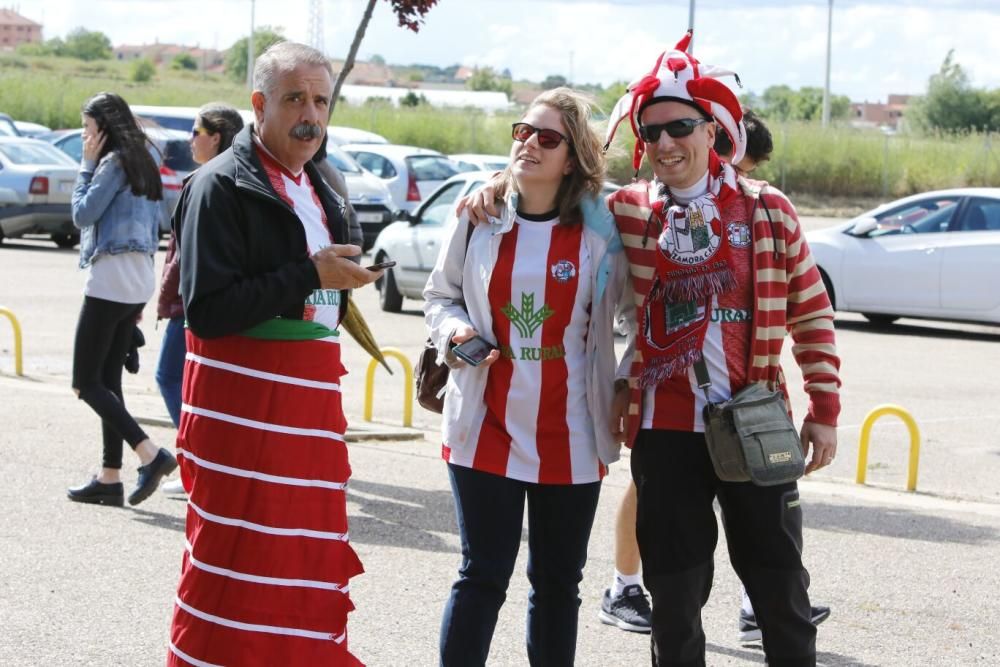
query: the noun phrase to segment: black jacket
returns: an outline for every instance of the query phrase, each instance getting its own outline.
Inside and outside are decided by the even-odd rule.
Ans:
[[[251,133],[253,125],[248,125],[234,138],[233,146],[199,169],[184,190],[174,215],[174,230],[180,239],[181,259],[181,292],[189,328],[199,337],[210,338],[236,334],[274,317],[301,319],[306,299],[320,284],[318,274],[309,256],[303,227],[293,210],[275,193],[256,153]],[[345,203],[323,180],[312,163],[306,163],[305,170],[321,202],[335,243],[348,243]],[[348,300],[345,293],[341,298],[342,314]]]

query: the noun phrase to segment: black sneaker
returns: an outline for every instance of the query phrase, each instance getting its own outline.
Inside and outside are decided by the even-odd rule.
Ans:
[[[647,598],[641,586],[636,583],[625,587],[621,595],[612,598],[610,589],[605,589],[599,614],[599,618],[604,624],[612,625],[627,631],[642,633],[651,633],[651,609]]]
[[[756,622],[755,614],[747,614],[741,607],[739,623],[739,641],[742,643],[750,643],[761,640],[762,636],[761,631]],[[826,620],[831,615],[831,610],[829,606],[813,606],[811,609],[811,619],[813,624],[817,626]]]
[[[162,478],[173,472],[178,465],[173,455],[164,448],[160,448],[155,458],[148,465],[138,467],[138,475],[137,486],[129,496],[128,501],[130,505],[137,505],[149,497],[157,488]]]
[[[123,507],[124,502],[124,488],[121,482],[109,484],[98,482],[95,475],[88,483],[67,489],[67,496],[70,500],[75,502]]]

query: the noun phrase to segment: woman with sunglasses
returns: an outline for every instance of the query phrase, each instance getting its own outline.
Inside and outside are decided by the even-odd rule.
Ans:
[[[67,490],[70,501],[122,507],[125,495],[120,476],[124,439],[135,452],[141,463],[136,487],[128,498],[129,504],[136,505],[153,493],[160,479],[178,466],[168,450],[156,447],[125,407],[120,379],[136,321],[155,288],[154,254],[158,244],[159,202],[162,198],[162,181],[146,137],[124,100],[114,93],[99,93],[87,101],[82,108],[83,134],[83,160],[71,200],[73,224],[81,230],[80,267],[88,270],[82,307],[75,336],[72,387],[102,420],[103,458],[101,471],[87,483]]]
[[[157,311],[158,319],[167,319],[156,375],[156,380],[174,426],[179,427],[184,360],[186,353],[183,304],[179,292],[180,267],[177,249],[176,236],[172,233],[168,246],[161,282]],[[234,138],[244,125],[242,117],[236,109],[223,103],[209,103],[200,108],[194,122],[190,142],[193,160],[201,166],[229,148]],[[163,492],[170,494],[181,494],[185,491],[178,478],[163,485]]]
[[[578,591],[603,475],[620,453],[608,420],[616,373],[612,328],[617,304],[631,304],[621,243],[608,210],[599,196],[606,168],[600,140],[588,124],[591,109],[584,98],[564,87],[541,94],[513,127],[510,160],[498,189],[499,216],[472,229],[463,215],[445,243],[424,292],[426,320],[441,361],[451,367],[443,411],[443,457],[447,462],[462,543],[462,564],[444,613],[440,638],[441,665],[484,665],[520,544],[525,503],[529,520],[527,653],[531,665],[561,666],[574,663],[579,601]],[[477,358],[463,343],[476,339],[492,351]]]

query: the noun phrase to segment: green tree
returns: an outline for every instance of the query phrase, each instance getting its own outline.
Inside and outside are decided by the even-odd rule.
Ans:
[[[567,85],[567,79],[561,75],[550,75],[545,78],[541,84],[542,90],[548,90]]]
[[[171,69],[178,70],[197,70],[198,66],[197,62],[191,54],[187,53],[181,53],[174,57],[171,63]]]
[[[497,91],[504,92],[509,98],[512,93],[512,82],[497,75],[491,66],[482,68],[475,68],[473,74],[466,82],[467,88],[476,91]]]
[[[133,82],[143,83],[151,80],[156,72],[155,65],[149,59],[143,58],[132,61],[131,65],[130,78]]]
[[[400,98],[399,103],[401,106],[412,107],[416,107],[428,104],[428,101],[423,94],[418,95],[413,91],[409,91],[406,95]]]
[[[760,112],[765,118],[776,120],[788,120],[794,117],[796,103],[794,91],[788,85],[773,85],[766,89],[760,99],[762,105]]]
[[[87,61],[109,59],[112,54],[112,46],[110,40],[105,34],[98,31],[89,31],[81,27],[68,34],[65,43],[66,55]]]
[[[1000,129],[995,113],[997,94],[972,88],[967,75],[961,65],[954,61],[954,50],[949,51],[938,72],[930,77],[926,94],[915,103],[913,111],[910,115],[917,125],[927,130],[936,130],[948,132],[982,129],[993,131]]]
[[[234,43],[226,53],[225,64],[225,71],[232,79],[238,82],[246,81],[247,75],[247,37],[242,37]],[[258,57],[272,45],[286,40],[282,33],[282,28],[278,27],[262,26],[253,32],[254,60]]]

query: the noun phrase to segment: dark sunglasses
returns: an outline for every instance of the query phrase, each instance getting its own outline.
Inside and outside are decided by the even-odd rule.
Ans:
[[[684,118],[661,124],[639,125],[639,131],[640,137],[644,142],[651,143],[656,143],[660,138],[662,132],[666,131],[669,136],[673,138],[681,138],[691,135],[696,127],[710,121],[703,119]]]
[[[561,141],[566,141],[567,145],[571,145],[569,139],[557,131],[552,129],[546,129],[536,128],[529,124],[522,122],[512,124],[512,139],[524,143],[534,134],[538,134],[538,142],[541,147],[545,149],[553,149],[557,148]]]

